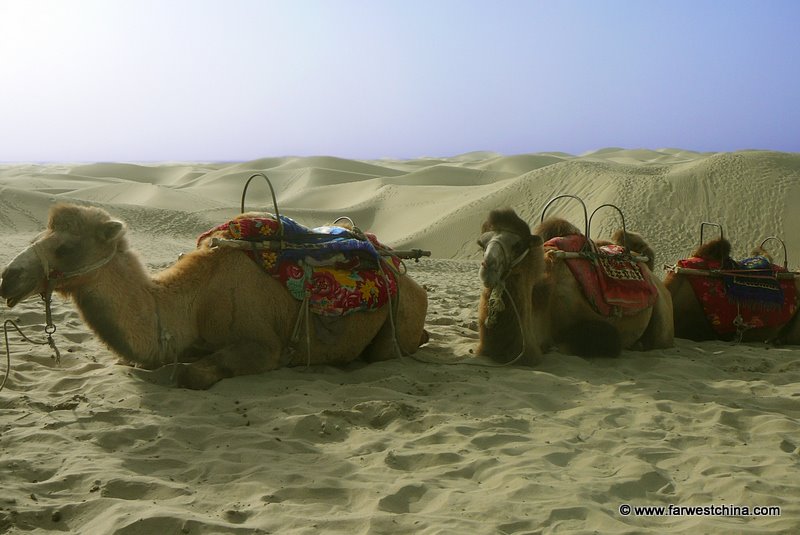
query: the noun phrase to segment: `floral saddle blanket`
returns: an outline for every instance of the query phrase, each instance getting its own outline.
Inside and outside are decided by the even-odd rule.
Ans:
[[[762,256],[757,256],[738,261],[727,258],[723,264],[718,260],[710,260],[694,257],[678,261],[677,267],[708,271],[719,271],[719,277],[685,274],[686,275],[705,314],[717,334],[724,335],[735,333],[742,321],[749,328],[772,327],[782,325],[789,321],[797,309],[797,292],[793,279],[779,279],[776,274],[787,271],[783,267],[772,264],[768,259]]]
[[[273,248],[244,248],[243,252],[249,256],[269,274],[283,284],[294,298],[301,301],[308,298],[309,309],[314,313],[326,316],[343,316],[353,312],[379,309],[389,302],[390,297],[397,294],[397,274],[401,260],[389,255],[391,265],[379,254],[390,249],[380,243],[373,234],[356,232],[337,226],[327,226],[310,229],[285,216],[280,216],[284,236],[280,240],[280,225],[274,215],[266,213],[258,217],[250,215],[238,217],[211,229],[200,236],[197,241],[198,246],[208,238],[219,238],[260,244],[270,242],[277,245]]]
[[[599,314],[605,316],[626,316],[635,314],[653,305],[657,298],[658,292],[650,277],[649,271],[643,270],[639,264],[623,254],[624,249],[617,245],[604,245],[597,248],[597,252],[589,252],[585,255],[564,258],[571,272],[581,287],[585,297]],[[563,251],[569,253],[583,253],[588,251],[586,237],[582,235],[570,235],[551,239],[544,244],[545,249]]]

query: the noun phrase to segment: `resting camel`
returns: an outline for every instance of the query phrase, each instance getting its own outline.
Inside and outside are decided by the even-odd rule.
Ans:
[[[690,281],[690,275],[672,270],[666,274],[665,285],[672,296],[675,332],[677,337],[700,341],[721,339],[730,340],[736,338],[736,328],[731,324],[725,333],[725,328],[716,330],[698,299]],[[769,342],[796,345],[800,344],[800,321],[797,320],[796,303],[784,304],[781,311],[784,318],[775,324],[767,326],[753,326],[747,325],[745,329],[739,331],[741,342]],[[722,238],[703,244],[691,254],[691,258],[697,258],[718,263],[730,259],[731,245],[727,239]],[[796,295],[800,295],[800,278],[795,277],[782,283],[794,287]],[[772,262],[770,255],[760,246],[751,251],[751,256],[763,256]]]
[[[672,306],[670,295],[656,276],[650,277],[658,292],[653,305],[632,315],[601,316],[585,298],[579,285],[564,261],[544,249],[543,240],[567,234],[581,234],[576,227],[561,219],[548,218],[531,233],[528,225],[512,209],[492,210],[482,227],[482,235],[478,242],[485,251],[479,273],[484,286],[479,305],[479,353],[499,362],[508,362],[519,357],[518,363],[534,364],[542,353],[556,345],[562,352],[583,356],[617,356],[623,348],[648,349],[672,347],[673,343]],[[628,232],[628,241],[641,251],[648,247],[638,235]],[[622,233],[616,233],[615,238],[618,243],[622,241]],[[645,265],[641,270],[651,272]]]
[[[126,239],[126,225],[99,208],[60,204],[50,210],[48,227],[29,247],[17,255],[3,271],[0,293],[10,308],[29,296],[45,292],[49,274],[56,292],[73,299],[85,322],[123,361],[151,371],[178,361],[175,378],[179,386],[205,390],[222,378],[262,372],[293,364],[343,364],[360,357],[370,360],[385,360],[396,355],[389,308],[351,313],[326,324],[327,329],[310,328],[310,355],[306,354],[305,335],[292,361],[288,356],[291,337],[301,306],[287,290],[241,251],[226,247],[210,248],[206,242],[163,271],[151,277]],[[423,326],[427,307],[427,292],[406,275],[399,276],[394,318],[397,345],[404,354],[414,353],[424,338]]]

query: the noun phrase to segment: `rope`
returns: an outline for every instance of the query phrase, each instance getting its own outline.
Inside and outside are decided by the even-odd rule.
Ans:
[[[504,293],[508,296],[508,299],[516,316],[521,337],[521,343],[522,345],[520,353],[513,359],[505,363],[497,364],[482,364],[474,363],[474,365],[480,365],[486,367],[503,367],[512,365],[521,359],[524,355],[526,350],[525,337],[525,333],[521,318],[515,303],[511,295],[505,286],[503,288]]]
[[[725,275],[738,276],[736,275],[745,276],[748,278],[763,279],[793,279],[799,277],[800,273],[796,272],[773,272],[775,276],[769,275],[763,275],[751,274],[753,271],[743,270],[719,270],[721,269],[707,270],[681,267],[676,264],[664,264],[664,270],[679,274],[713,277],[721,277]]]
[[[9,325],[13,327],[24,340],[35,345],[48,345],[54,351],[56,364],[60,364],[61,356],[59,351],[52,336],[55,331],[55,326],[49,323],[45,330],[47,336],[47,340],[41,342],[35,341],[25,335],[15,321],[10,319],[5,321],[3,326],[6,358],[6,372],[0,385],[0,391],[3,390],[10,374],[11,370],[10,348],[8,338],[8,333]],[[49,316],[49,302],[47,306]]]
[[[6,320],[4,323],[4,338],[5,342],[6,364],[6,372],[2,381],[0,384],[0,391],[2,391],[10,374],[11,368],[10,352],[8,340],[8,325],[11,324],[24,338],[25,336],[13,320]]]
[[[303,301],[301,303],[290,340],[292,346],[296,345],[300,339],[300,331],[303,323],[305,323],[307,359],[306,366],[311,366],[311,349],[310,330],[311,326],[310,317],[310,303],[311,291],[308,284],[310,277],[310,268],[306,263],[301,261],[304,271],[303,284],[305,292]]]
[[[311,328],[310,311],[310,307],[309,303],[310,299],[310,290],[306,289],[306,296],[304,300],[305,321],[306,331],[306,338],[307,360],[306,366],[309,367],[311,364],[311,341],[310,332]]]
[[[755,325],[753,325],[746,323],[741,315],[739,302],[737,305],[737,315],[732,324],[736,327],[736,335],[734,341],[734,345],[738,345],[742,342],[744,333],[750,329],[755,328]]]
[[[500,313],[505,310],[505,304],[503,301],[503,294],[507,292],[505,285],[505,279],[499,283],[491,290],[487,305],[488,311],[487,317],[484,324],[487,328],[491,328],[496,324]]]
[[[519,361],[524,355],[526,351],[525,336],[525,330],[520,315],[513,298],[506,286],[505,282],[514,267],[518,265],[526,258],[531,249],[526,247],[525,251],[510,262],[500,283],[492,289],[488,303],[489,313],[485,322],[486,327],[491,327],[496,324],[499,315],[505,308],[505,304],[503,300],[503,295],[507,296],[516,317],[520,333],[522,347],[520,353],[514,358],[508,362],[497,364],[473,363],[467,363],[471,365],[486,367],[498,367],[509,366]],[[497,242],[503,252],[504,258],[507,260],[509,256],[502,242],[497,235],[491,239],[489,243]]]
[[[13,320],[6,320],[3,326],[6,358],[7,364],[6,373],[0,386],[0,391],[2,391],[10,374],[11,369],[10,358],[10,349],[8,341],[8,330],[9,324],[13,326],[26,342],[36,345],[47,345],[53,350],[56,364],[61,364],[61,355],[53,337],[57,329],[52,320],[52,310],[51,306],[52,294],[58,281],[80,276],[103,267],[113,259],[117,252],[116,248],[107,256],[94,263],[74,271],[66,272],[51,271],[47,255],[43,253],[41,242],[36,242],[31,246],[42,266],[46,281],[46,291],[41,295],[45,303],[45,315],[46,321],[44,331],[48,338],[43,342],[37,342],[27,337]]]
[[[387,294],[388,301],[389,319],[393,343],[393,347],[398,357],[402,357],[403,355],[402,350],[397,339],[395,322],[394,317],[394,306],[391,294],[390,282],[383,268],[383,262],[378,262],[378,270],[383,278]],[[398,298],[397,300],[399,304],[399,276],[396,276],[396,282]]]
[[[464,359],[454,362],[440,362],[427,360],[411,355],[411,358],[419,362],[431,364],[458,365],[464,365],[482,367],[494,368],[511,366],[524,357],[526,350],[526,346],[524,333],[524,328],[520,315],[512,297],[508,291],[504,286],[503,290],[508,297],[517,320],[518,326],[522,337],[521,341],[522,345],[520,353],[514,358],[504,363],[487,363],[475,362],[468,359]]]
[[[463,364],[482,367],[504,367],[513,365],[522,359],[526,352],[525,329],[517,307],[512,296],[504,283],[513,268],[520,264],[527,256],[530,251],[529,247],[511,262],[507,267],[500,283],[492,289],[488,304],[489,312],[485,324],[488,328],[497,323],[499,313],[505,310],[503,295],[507,297],[516,318],[521,338],[521,349],[518,355],[506,363],[479,363],[465,359],[455,362],[443,362],[442,364],[452,365]],[[496,235],[488,243],[496,242],[500,247],[507,262],[509,256],[503,243]],[[436,363],[429,361],[412,356],[417,362]]]

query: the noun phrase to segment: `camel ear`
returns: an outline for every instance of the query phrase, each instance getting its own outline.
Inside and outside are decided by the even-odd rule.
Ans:
[[[125,225],[122,221],[112,220],[102,224],[98,232],[101,240],[108,242],[114,241],[120,238],[125,233]]]
[[[543,245],[543,241],[541,237],[540,236],[536,234],[532,234],[530,237],[530,242],[529,247],[539,247]]]

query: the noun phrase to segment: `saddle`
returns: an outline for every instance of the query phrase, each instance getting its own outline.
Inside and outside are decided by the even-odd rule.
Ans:
[[[695,257],[679,260],[676,267],[701,272],[696,274],[685,271],[680,271],[688,280],[694,292],[715,332],[720,335],[734,334],[744,326],[751,328],[773,327],[783,325],[792,318],[797,308],[797,292],[793,278],[779,278],[778,273],[787,273],[787,269],[771,263],[766,257],[757,256],[738,261],[726,257],[723,261]]]
[[[562,255],[571,272],[580,285],[584,295],[597,313],[603,316],[626,316],[633,315],[654,305],[658,295],[658,290],[652,282],[650,272],[646,271],[619,245],[608,245],[596,246],[583,235],[569,235],[553,238],[544,244],[545,250],[573,253]]]
[[[283,284],[294,298],[301,301],[308,299],[309,310],[317,314],[327,316],[341,316],[360,311],[377,310],[389,302],[390,297],[397,294],[397,274],[401,263],[400,259],[390,255],[388,263],[380,253],[390,249],[378,241],[373,234],[336,226],[327,226],[310,229],[285,216],[276,217],[268,212],[260,216],[240,216],[211,229],[199,236],[197,242],[198,246],[210,237],[219,241],[231,241],[269,274]]]

